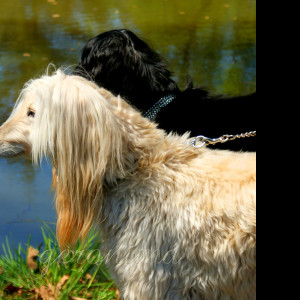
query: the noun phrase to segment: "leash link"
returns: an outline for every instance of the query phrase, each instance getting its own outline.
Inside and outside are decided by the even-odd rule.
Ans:
[[[239,138],[245,138],[252,137],[256,136],[256,131],[250,131],[252,132],[248,132],[236,135],[226,134],[218,138],[209,138],[202,135],[192,138],[189,140],[188,144],[193,146],[195,148],[201,148],[205,146],[206,145],[214,145],[218,143],[225,143],[229,141],[232,141]]]

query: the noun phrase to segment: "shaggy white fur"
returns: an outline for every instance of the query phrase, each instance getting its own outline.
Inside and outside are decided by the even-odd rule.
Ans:
[[[187,144],[188,136],[167,135],[153,123],[144,118],[124,101],[80,77],[67,75],[59,69],[55,74],[30,81],[24,88],[11,117],[0,129],[0,156],[10,156],[20,152],[31,153],[34,163],[40,161],[44,155],[49,157],[58,174],[56,202],[58,217],[58,238],[62,248],[72,245],[78,238],[85,236],[93,225],[98,226],[103,238],[103,252],[123,299],[132,300],[234,299],[239,300],[256,299],[256,154],[215,151],[203,148],[197,150]]]

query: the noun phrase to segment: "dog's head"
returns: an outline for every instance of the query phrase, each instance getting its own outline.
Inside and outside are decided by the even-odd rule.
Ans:
[[[114,30],[105,32],[89,40],[82,50],[81,62],[76,69],[75,73],[95,81],[98,85],[127,100],[141,111],[147,110],[153,105],[162,97],[170,93],[175,94],[179,92],[177,84],[171,79],[172,73],[169,71],[167,63],[161,58],[159,54],[151,49],[152,48],[131,31],[124,29],[119,30]]]
[[[10,157],[24,153],[31,154],[34,162],[39,162],[43,156],[49,156],[51,160],[56,162],[62,152],[67,150],[74,155],[79,147],[82,151],[86,145],[93,143],[94,149],[102,149],[107,147],[103,141],[108,136],[111,138],[117,134],[112,134],[113,128],[107,124],[113,124],[112,114],[109,109],[110,104],[106,100],[97,86],[81,77],[77,76],[66,75],[63,71],[59,70],[51,76],[45,75],[38,79],[32,80],[26,83],[18,99],[11,115],[5,123],[0,128],[0,157]],[[102,141],[101,145],[94,145],[98,136]],[[102,89],[102,93],[106,96],[111,95]]]
[[[31,154],[34,163],[39,163],[45,156],[51,159],[53,165],[58,171],[57,198],[58,225],[61,244],[66,245],[75,241],[78,237],[86,234],[99,214],[102,198],[102,187],[104,178],[112,178],[111,172],[115,172],[114,176],[121,176],[123,168],[122,163],[122,137],[112,111],[112,106],[107,99],[112,96],[109,92],[100,89],[94,84],[79,76],[66,75],[63,71],[58,70],[51,76],[45,75],[38,79],[29,81],[25,86],[10,117],[0,128],[0,156],[9,157],[24,153]],[[117,175],[115,169],[119,170]]]

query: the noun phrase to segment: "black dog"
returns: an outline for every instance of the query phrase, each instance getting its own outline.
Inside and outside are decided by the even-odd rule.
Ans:
[[[130,31],[124,30],[114,30],[103,33],[88,41],[82,51],[81,61],[74,72],[94,81],[100,86],[125,99],[142,112],[146,116],[155,120],[161,128],[181,134],[190,131],[192,136],[203,135],[216,138],[224,134],[238,134],[256,130],[256,93],[251,95],[238,97],[228,98],[221,96],[213,96],[203,88],[194,88],[191,79],[185,91],[181,91],[175,81],[171,79],[172,74],[168,69],[167,63],[143,41]],[[233,150],[256,151],[256,137],[241,139],[222,144],[218,144],[214,147]]]

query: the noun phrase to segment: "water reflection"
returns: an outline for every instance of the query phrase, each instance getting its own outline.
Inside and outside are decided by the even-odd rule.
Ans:
[[[179,86],[184,87],[187,74],[191,75],[196,85],[205,86],[216,93],[235,94],[245,94],[255,91],[256,85],[256,0],[191,0],[187,1],[175,0],[129,0],[125,1],[117,0],[105,1],[83,0],[11,0],[1,2],[0,7],[0,124],[8,117],[19,92],[26,81],[43,73],[50,62],[60,65],[72,65],[79,61],[81,47],[88,39],[104,31],[119,28],[127,28],[135,32],[153,46],[169,62]],[[55,223],[56,218],[51,199],[50,188],[50,167],[44,162],[41,170],[33,168],[30,162],[23,159],[17,159],[10,161],[0,159],[0,243],[5,235],[11,233],[16,241],[26,241],[29,233],[39,240],[37,218]]]
[[[0,160],[0,199],[1,203],[0,218],[0,245],[4,240],[6,235],[11,235],[10,240],[16,245],[20,242],[24,243],[27,241],[29,234],[32,234],[32,240],[35,245],[39,244],[41,240],[41,234],[39,230],[41,224],[39,220],[42,220],[47,223],[54,226],[56,218],[54,208],[51,199],[53,196],[50,192],[50,181],[51,167],[44,161],[40,169],[34,169],[30,162],[24,159],[20,159]]]

